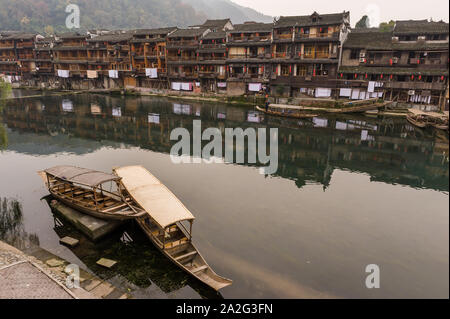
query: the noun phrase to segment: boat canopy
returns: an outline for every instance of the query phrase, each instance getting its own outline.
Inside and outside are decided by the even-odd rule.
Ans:
[[[56,166],[43,171],[46,173],[57,178],[67,181],[91,187],[96,187],[101,184],[112,181],[118,181],[121,179],[117,175],[109,174],[102,172],[89,169],[81,168],[73,166]]]
[[[141,166],[128,166],[114,169],[115,174],[122,178],[121,182],[131,196],[150,216],[161,228],[165,228],[179,222],[188,220],[191,221],[195,219],[193,215],[173,193],[146,169]]]

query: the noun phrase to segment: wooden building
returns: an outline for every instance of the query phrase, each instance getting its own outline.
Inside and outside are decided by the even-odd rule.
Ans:
[[[43,37],[33,33],[11,32],[0,33],[0,73],[7,75],[23,76],[28,77],[36,72],[35,55],[35,44],[37,39]]]
[[[349,11],[340,13],[328,14],[320,14],[316,12],[308,16],[299,16],[281,17],[274,23],[273,30],[272,63],[272,71],[274,75],[270,85],[278,91],[284,91],[284,95],[295,96],[307,95],[317,97],[329,97],[334,95],[336,91],[336,80],[341,44],[347,35],[350,24]]]
[[[197,51],[198,57],[199,80],[201,84],[201,90],[204,92],[224,92],[226,88],[225,82],[226,84],[227,72],[226,67],[227,55],[226,38],[227,36],[225,31],[219,31],[215,32],[210,32],[201,38],[199,48]]]
[[[54,72],[53,57],[53,49],[55,38],[53,37],[45,37],[41,38],[38,38],[35,44],[35,56],[36,74],[45,78],[47,78],[54,75],[55,71]]]
[[[167,36],[167,41],[166,45],[167,51],[167,56],[168,78],[169,83],[190,83],[198,81],[198,61],[197,56],[201,38],[211,31],[207,28],[201,27],[202,28],[183,29],[179,29]],[[175,87],[171,86],[171,88],[178,89],[178,84]],[[193,91],[193,86],[188,89]]]
[[[111,32],[91,38],[87,40],[88,45],[87,50],[88,68],[90,72],[88,72],[88,77],[92,79],[99,78],[104,81],[107,79],[113,79],[113,81],[124,81],[123,85],[136,86],[135,80],[132,74],[133,70],[131,60],[131,54],[129,41],[131,40],[132,36],[131,32],[116,31],[118,32]],[[110,74],[110,71],[116,71],[114,76]],[[106,86],[111,87],[111,85],[107,85]]]
[[[426,108],[443,108],[448,81],[449,58],[448,54],[449,36],[449,24],[444,22],[429,22],[425,20],[411,21],[397,21],[393,30],[389,32],[382,32],[377,29],[353,29],[344,45],[339,77],[349,87],[355,90],[359,88],[360,92],[373,91],[374,82],[378,90],[384,93],[385,99],[403,103],[422,104]]]
[[[54,60],[53,60],[56,76],[63,78],[86,78],[88,68],[87,47],[87,43],[88,35],[80,33],[64,33],[56,36],[56,42],[53,51]]]
[[[233,30],[228,31],[227,43],[228,55],[227,65],[229,69],[228,86],[230,94],[241,94],[263,91],[263,86],[268,85],[271,74],[271,64],[272,30],[273,24],[248,22],[243,24],[235,25]]]
[[[157,89],[167,88],[167,72],[166,49],[166,37],[177,30],[177,27],[166,27],[168,28],[148,29],[144,29],[134,30],[132,33],[132,38],[130,42],[131,48],[132,67],[139,82],[138,85],[144,87],[159,88]],[[151,71],[147,70],[149,69],[154,69]]]

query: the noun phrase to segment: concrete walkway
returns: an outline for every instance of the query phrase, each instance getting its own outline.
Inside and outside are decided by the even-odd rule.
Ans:
[[[68,274],[64,272],[67,262],[42,249],[38,249],[30,255],[28,255],[5,243],[0,240],[0,299],[97,299],[101,298],[110,299],[125,299],[129,296],[110,284],[80,269],[80,288],[66,288],[66,279]]]

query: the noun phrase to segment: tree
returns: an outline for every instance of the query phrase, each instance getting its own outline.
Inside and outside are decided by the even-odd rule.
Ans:
[[[368,28],[370,27],[369,18],[367,15],[364,15],[356,24],[355,26],[357,29]]]
[[[45,34],[48,36],[54,35],[55,31],[54,33],[54,29],[53,26],[49,25],[47,25],[44,29]]]
[[[395,25],[395,21],[391,20],[387,23],[388,22],[384,22],[380,23],[379,28],[381,32],[388,32],[392,31]]]

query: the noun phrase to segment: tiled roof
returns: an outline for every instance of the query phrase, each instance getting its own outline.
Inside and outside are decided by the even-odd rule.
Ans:
[[[57,34],[57,37],[61,39],[81,39],[88,38],[88,35],[83,33],[73,32],[66,32],[68,33]]]
[[[344,48],[362,48],[375,50],[380,48],[380,50],[385,49],[389,50],[392,45],[392,32],[381,32],[376,29],[364,29],[360,30],[356,29],[349,33],[347,39],[344,44]]]
[[[118,42],[127,41],[131,39],[132,38],[132,34],[128,32],[127,33],[109,34],[102,35],[93,37],[93,38],[88,40],[88,42]]]
[[[430,22],[426,20],[404,20],[402,21],[396,21],[394,32],[395,35],[420,34],[427,34],[438,33],[440,34],[445,33],[449,34],[449,24],[443,21],[437,22]]]
[[[315,11],[312,15],[300,16],[289,16],[287,17],[281,16],[278,21],[275,22],[274,28],[302,26],[328,25],[341,24],[348,21],[349,17],[349,12],[345,12],[340,13],[328,14],[319,14]],[[316,21],[314,23],[313,18],[316,18]]]
[[[168,36],[170,38],[187,37],[191,37],[202,36],[205,31],[209,29],[207,28],[195,28],[191,29],[179,29]]]
[[[164,27],[166,28],[147,29],[137,29],[132,31],[133,34],[136,35],[152,35],[167,34],[178,29],[177,27]]]
[[[37,35],[38,34],[31,33],[27,33],[17,32],[19,33],[14,32],[7,35],[3,38],[5,38],[13,40],[27,40],[35,38]]]
[[[391,32],[381,32],[377,29],[373,28],[374,29],[356,29],[351,31],[348,35],[347,39],[344,44],[344,48],[355,48],[371,50],[436,50],[448,48],[448,43],[444,42],[413,41],[409,42],[393,42],[392,37],[395,35]]]
[[[224,31],[221,31],[217,32],[210,32],[206,34],[206,35],[201,38],[203,39],[222,39],[226,38],[226,32]]]
[[[243,23],[245,24],[240,24],[234,25],[234,29],[232,30],[227,31],[231,33],[254,32],[271,32],[273,27],[273,23]]]
[[[210,20],[205,20],[207,21],[203,24],[201,25],[204,27],[222,27],[222,28],[229,22],[231,22],[230,19],[218,19],[214,20],[208,19]]]

